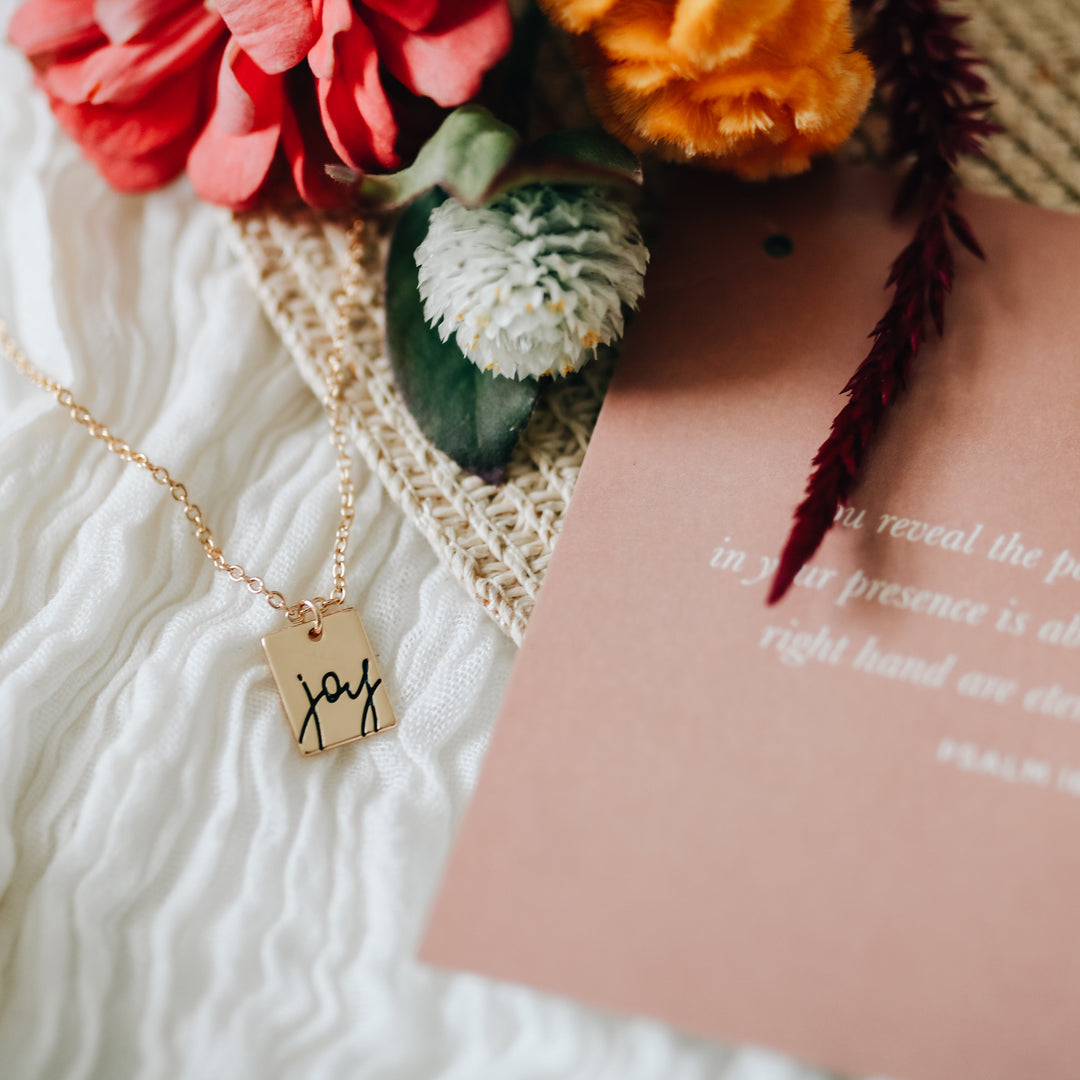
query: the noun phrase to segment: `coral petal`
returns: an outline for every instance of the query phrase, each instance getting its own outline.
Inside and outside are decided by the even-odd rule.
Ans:
[[[43,84],[50,94],[71,103],[90,102],[119,105],[135,103],[165,79],[197,59],[223,35],[225,29],[217,16],[198,5],[169,24],[168,30],[145,40],[104,46],[84,56],[55,63],[42,76]]]
[[[257,129],[280,123],[282,104],[281,76],[267,75],[232,40],[229,44],[219,70],[214,122],[221,130],[230,134],[245,135]]]
[[[275,0],[271,4],[265,0],[216,0],[217,10],[242,48],[265,73],[278,74],[294,67],[302,61],[318,36],[318,27],[310,0]]]
[[[201,73],[191,72],[164,85],[151,107],[123,108],[69,103],[54,99],[51,104],[60,126],[80,144],[87,156],[112,186],[126,192],[145,191],[170,181],[183,170],[187,154],[195,138],[202,118],[199,109],[192,106],[200,97]]]
[[[337,159],[321,127],[316,123],[307,123],[303,116],[298,117],[287,111],[283,121],[282,142],[296,188],[305,202],[312,206],[329,209],[346,204],[350,197],[350,189],[335,182],[327,175],[326,167]]]
[[[15,9],[8,27],[8,40],[32,60],[82,48],[101,42],[103,38],[94,18],[93,0],[30,0]]]
[[[174,16],[179,9],[191,5],[191,0],[93,0],[93,13],[96,23],[111,42],[115,44],[123,43],[148,30],[161,20]]]
[[[132,194],[150,191],[169,183],[183,172],[189,146],[188,139],[178,139],[145,156],[139,157],[111,157],[97,148],[87,150],[87,156],[107,182],[116,190]]]
[[[312,51],[311,67],[317,78],[317,90],[323,125],[330,142],[343,162],[357,169],[376,167],[393,168],[397,163],[395,148],[397,125],[380,79],[379,58],[371,32],[355,15],[349,0],[326,0],[323,12],[323,35]]]
[[[186,139],[185,153],[194,141],[197,129],[202,117],[197,105],[201,91],[201,73],[194,70],[185,73],[163,85],[151,104],[124,108],[66,103],[54,99],[52,106],[60,124],[88,153],[94,152],[111,159],[144,158],[179,140]]]
[[[438,16],[420,33],[410,33],[399,22],[373,11],[368,18],[381,58],[396,78],[416,94],[429,97],[445,108],[465,102],[476,93],[485,71],[505,54],[510,42],[512,27],[505,0],[463,0],[455,5],[444,5]]]
[[[267,80],[260,105],[265,125],[243,134],[233,133],[218,125],[213,115],[191,149],[187,164],[190,178],[200,196],[212,202],[236,208],[248,205],[258,192],[267,176],[278,146],[285,109],[283,78],[278,76]]]
[[[392,18],[407,30],[414,32],[424,29],[434,18],[439,7],[440,0],[365,0],[364,7]]]

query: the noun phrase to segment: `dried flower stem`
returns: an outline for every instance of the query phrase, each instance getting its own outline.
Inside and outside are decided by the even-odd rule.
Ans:
[[[945,303],[955,272],[949,234],[979,258],[984,255],[956,204],[958,185],[955,169],[959,155],[982,155],[984,138],[999,129],[987,119],[987,85],[976,69],[979,61],[956,33],[967,18],[944,12],[944,0],[855,0],[854,6],[867,12],[872,20],[861,44],[874,63],[890,120],[890,159],[912,159],[896,199],[896,214],[917,206],[921,216],[913,238],[894,261],[886,284],[893,287],[892,302],[872,332],[872,348],[842,392],[850,398],[833,422],[830,434],[814,458],[804,501],[800,504],[769,593],[770,605],[783,598],[799,571],[815,553],[854,486],[889,406],[899,397],[931,325],[943,334]]]

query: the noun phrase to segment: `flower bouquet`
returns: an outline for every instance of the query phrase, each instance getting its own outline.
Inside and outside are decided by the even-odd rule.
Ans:
[[[633,310],[643,301],[648,239],[662,213],[665,169],[690,166],[731,172],[749,182],[801,172],[846,144],[874,96],[889,142],[885,156],[905,169],[896,209],[912,214],[912,240],[898,255],[887,280],[892,291],[868,352],[843,391],[848,396],[818,454],[771,592],[777,601],[818,546],[851,492],[887,410],[900,396],[924,340],[943,331],[956,243],[982,254],[956,203],[958,161],[979,154],[989,133],[987,90],[948,0],[546,0],[511,5],[502,0],[29,0],[16,11],[7,35],[26,54],[59,122],[108,181],[123,192],[152,189],[185,172],[200,197],[235,210],[240,246],[275,243],[316,277],[320,258],[304,254],[318,236],[367,268],[366,315],[356,317],[355,438],[388,486],[507,630],[519,638],[565,509],[606,376],[606,362]],[[318,354],[318,337],[304,339],[305,318],[289,312],[295,286],[274,290],[260,270],[264,304],[299,358]],[[360,214],[370,218],[362,252],[343,252],[340,224]]]

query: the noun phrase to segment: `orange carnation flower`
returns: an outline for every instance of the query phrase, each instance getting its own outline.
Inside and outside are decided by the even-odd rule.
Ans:
[[[580,38],[594,105],[606,127],[634,150],[653,152],[676,162],[692,159],[751,178],[806,170],[812,155],[833,150],[846,140],[867,105],[873,86],[873,73],[867,58],[854,50],[848,0],[539,0],[551,20]]]

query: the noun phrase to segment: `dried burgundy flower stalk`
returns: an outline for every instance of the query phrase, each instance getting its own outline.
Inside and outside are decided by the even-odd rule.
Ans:
[[[814,554],[852,490],[887,410],[904,389],[914,360],[933,325],[940,336],[944,329],[945,299],[953,284],[954,268],[949,233],[974,255],[985,257],[968,224],[956,207],[958,182],[954,168],[960,155],[983,155],[983,138],[1000,129],[987,119],[987,84],[976,69],[980,62],[956,33],[967,17],[945,13],[943,0],[855,0],[854,6],[867,12],[871,21],[862,43],[877,70],[880,90],[885,97],[890,126],[890,159],[913,158],[896,199],[895,213],[918,206],[921,216],[913,238],[894,261],[886,286],[895,287],[890,305],[872,332],[872,349],[842,391],[850,398],[833,422],[830,434],[814,458],[804,500],[799,507],[769,593],[770,605],[783,597],[799,571]]]

